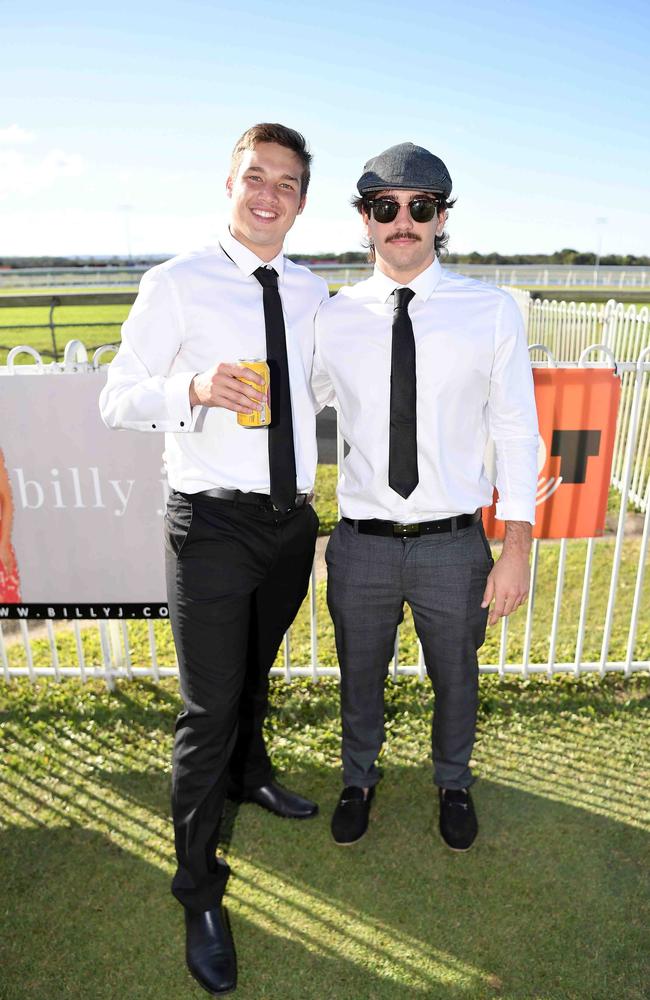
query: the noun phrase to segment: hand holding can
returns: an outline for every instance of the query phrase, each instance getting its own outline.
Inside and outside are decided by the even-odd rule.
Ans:
[[[266,427],[270,424],[271,416],[269,402],[270,374],[269,367],[265,359],[240,359],[238,363],[262,376],[265,384],[261,385],[243,377],[238,380],[254,387],[265,394],[265,399],[262,404],[261,409],[249,414],[237,412],[237,421],[242,427],[251,428]]]

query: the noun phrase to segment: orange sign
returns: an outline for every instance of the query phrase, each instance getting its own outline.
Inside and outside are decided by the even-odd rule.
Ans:
[[[533,373],[540,434],[536,518],[533,536],[537,538],[571,538],[601,536],[604,530],[617,415],[620,396],[620,380],[611,369],[557,368],[534,368]],[[484,508],[483,517],[486,534],[491,538],[503,538],[505,522],[496,520],[494,503],[491,508]]]

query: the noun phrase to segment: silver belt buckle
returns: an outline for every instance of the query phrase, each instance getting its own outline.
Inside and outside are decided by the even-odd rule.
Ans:
[[[297,509],[310,504],[315,496],[313,491],[306,494],[297,494],[295,500],[294,505],[291,509]],[[272,509],[278,513],[279,508],[272,504]]]
[[[294,509],[301,508],[308,505],[312,502],[314,495],[313,491],[305,494],[297,494],[295,502]]]
[[[398,537],[417,536],[419,535],[419,525],[416,523],[412,524],[404,523],[393,523],[393,535]]]

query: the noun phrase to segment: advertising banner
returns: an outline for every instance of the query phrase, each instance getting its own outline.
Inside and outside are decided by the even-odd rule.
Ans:
[[[103,370],[62,373],[21,371],[0,376],[3,421],[0,431],[0,618],[155,618],[167,616],[162,528],[167,489],[163,463],[163,434],[108,430],[102,423],[97,402],[107,374]],[[592,537],[603,534],[621,382],[611,369],[541,368],[533,369],[540,430],[537,516],[534,538]],[[487,537],[503,537],[503,523],[495,520],[493,507],[483,511]]]
[[[578,538],[601,536],[604,531],[617,417],[621,391],[620,380],[612,369],[558,368],[538,367],[533,371],[540,435],[538,466],[537,510],[533,538]],[[495,539],[504,537],[504,522],[495,520],[495,505],[484,509],[483,519],[487,537]]]
[[[101,421],[97,401],[106,377],[105,370],[69,373],[27,373],[23,371],[0,375],[3,422],[0,431],[0,618],[163,617],[167,615],[164,579],[163,520],[167,490],[162,458],[164,435],[108,430]]]

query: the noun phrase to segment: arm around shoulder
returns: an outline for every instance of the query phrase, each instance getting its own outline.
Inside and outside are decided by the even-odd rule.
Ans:
[[[315,412],[320,412],[324,407],[333,403],[335,398],[335,392],[324,356],[323,348],[326,328],[324,322],[325,308],[322,302],[315,320],[315,345],[311,376],[311,388]]]
[[[523,320],[516,304],[511,297],[504,292],[496,330],[494,362],[490,382],[488,409],[489,433],[494,442],[496,455],[496,484],[499,497],[496,514],[500,520],[534,523],[537,480],[538,425],[532,372]]]

